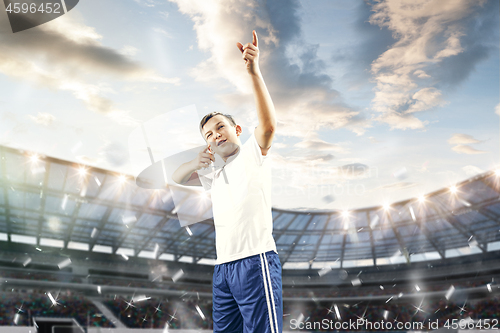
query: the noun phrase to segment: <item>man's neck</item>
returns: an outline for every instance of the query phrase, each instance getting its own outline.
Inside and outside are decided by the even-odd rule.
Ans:
[[[227,160],[238,153],[240,149],[240,146],[238,146],[238,148],[229,155],[225,157],[221,158],[225,161],[223,162],[227,162]]]

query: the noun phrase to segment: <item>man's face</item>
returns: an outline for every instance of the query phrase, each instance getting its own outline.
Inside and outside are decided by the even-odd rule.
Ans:
[[[204,138],[210,146],[212,151],[223,158],[227,158],[235,153],[240,144],[239,137],[242,131],[241,126],[237,125],[233,127],[227,118],[221,115],[217,115],[213,117],[203,126],[202,131]]]

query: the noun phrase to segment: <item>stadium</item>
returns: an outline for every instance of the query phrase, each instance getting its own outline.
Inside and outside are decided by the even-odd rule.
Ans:
[[[213,220],[207,220],[181,228],[169,190],[148,190],[136,186],[134,178],[109,171],[2,146],[0,150],[0,259],[1,273],[0,332],[209,332],[211,328],[212,277],[215,253]],[[424,196],[383,206],[343,211],[310,211],[273,210],[274,234],[283,270],[284,331],[390,331],[407,332],[449,329],[456,330],[499,329],[500,219],[500,171],[489,171]],[[186,201],[203,200],[186,192]]]

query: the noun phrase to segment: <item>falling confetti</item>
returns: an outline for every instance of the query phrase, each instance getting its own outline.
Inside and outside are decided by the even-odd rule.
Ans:
[[[136,222],[137,220],[136,216],[134,215],[130,215],[132,216],[124,216],[122,217],[122,221],[124,224],[133,223],[131,222]]]
[[[385,304],[386,303],[390,302],[393,298],[393,296],[392,296],[387,300],[386,300]]]
[[[205,316],[202,311],[198,305],[195,305],[196,309],[198,312],[201,318],[204,320],[206,319]]]
[[[91,233],[91,238],[95,238],[97,236],[98,232],[97,228],[93,228],[92,232]]]
[[[19,317],[20,317],[19,313],[16,313],[14,317],[14,320],[13,321],[15,325],[18,325]]]
[[[172,277],[172,279],[174,283],[180,279],[184,274],[184,271],[181,269],[175,273]]]
[[[419,286],[417,285],[415,285],[415,288],[417,291],[418,292],[421,290]]]
[[[413,206],[409,206],[409,210],[411,214],[411,216],[413,221],[416,222],[416,219],[414,211],[412,207]]]
[[[360,286],[362,283],[360,279],[358,278],[351,280],[352,285],[355,286]]]
[[[187,225],[185,228],[187,232],[189,235],[189,236],[193,236],[193,234],[191,230]]]
[[[402,180],[408,177],[407,169],[404,167],[396,171],[393,175],[393,177],[399,180]]]
[[[370,224],[370,228],[373,229],[377,226],[380,219],[378,215],[375,215],[373,219]]]
[[[68,195],[66,194],[65,194],[62,202],[61,207],[64,211],[65,210],[68,199]]]
[[[23,266],[26,267],[32,260],[29,256],[23,263]]]
[[[330,195],[327,195],[323,197],[322,200],[326,203],[328,204],[334,202],[332,201],[336,201],[335,200],[334,196]]]
[[[455,290],[455,287],[452,285],[451,285],[447,292],[445,296],[446,299],[449,300],[453,294]]]
[[[102,293],[101,286],[97,286],[97,291],[100,295]]]
[[[491,293],[492,291],[491,284],[489,283],[486,285],[489,292]]]
[[[54,298],[50,292],[47,294],[53,306],[56,306],[58,304],[56,300]]]
[[[62,269],[66,267],[71,264],[71,262],[70,258],[68,258],[64,260],[58,264],[59,269]]]
[[[146,295],[139,295],[132,298],[132,303],[135,303],[151,299],[151,297],[147,297]]]
[[[386,321],[388,318],[389,312],[386,310],[385,309],[383,313],[383,317]]]
[[[82,146],[83,145],[81,141],[79,141],[71,150],[71,151],[74,155]]]
[[[318,274],[319,276],[323,276],[330,272],[332,270],[330,266],[325,266],[327,267],[323,267],[320,271],[319,269]]]
[[[129,259],[129,258],[126,254],[122,253],[121,252],[121,256],[122,256],[124,260],[128,261]]]
[[[335,304],[334,303],[334,307],[337,318],[339,321],[342,320],[338,306]]]
[[[96,175],[94,178],[94,179],[96,183],[99,187],[101,186],[101,182],[100,181],[97,177]]]

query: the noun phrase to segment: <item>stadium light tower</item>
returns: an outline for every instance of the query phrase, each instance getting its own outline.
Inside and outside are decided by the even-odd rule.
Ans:
[[[458,193],[457,192],[457,188],[456,186],[452,186],[449,188],[451,193],[454,194]]]

